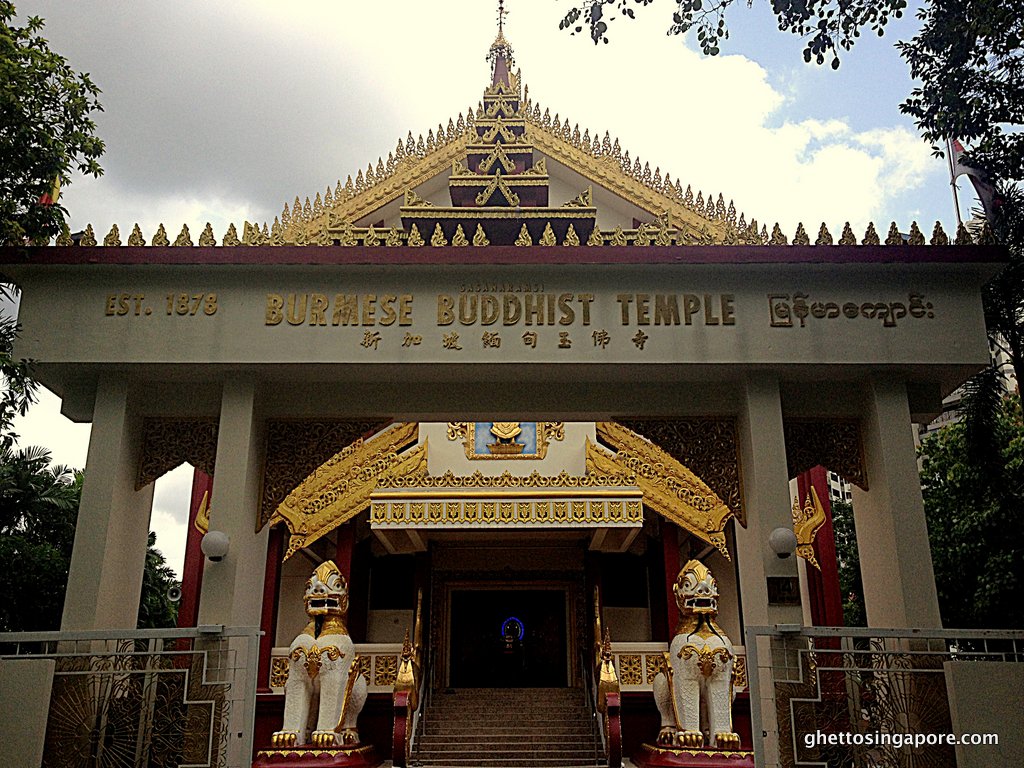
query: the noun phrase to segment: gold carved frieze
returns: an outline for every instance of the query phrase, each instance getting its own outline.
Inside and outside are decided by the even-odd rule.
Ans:
[[[523,488],[536,489],[583,488],[635,488],[637,484],[634,476],[618,471],[607,473],[588,471],[587,475],[572,475],[564,471],[556,475],[542,475],[536,471],[527,476],[506,472],[500,475],[484,475],[478,471],[470,475],[456,475],[448,471],[441,475],[402,475],[390,474],[382,476],[378,485],[382,489],[500,489]]]
[[[861,428],[858,419],[810,418],[784,418],[783,422],[789,478],[793,478],[802,473],[819,465],[838,474],[847,481],[865,490],[869,489],[864,454]]]
[[[269,522],[284,522],[291,534],[285,556],[285,560],[300,548],[307,546],[367,508],[378,480],[383,474],[409,475],[426,474],[426,444],[404,450],[417,441],[418,423],[402,423],[367,440],[359,439],[326,461],[303,480],[277,507]]]
[[[643,509],[640,495],[617,489],[605,494],[547,491],[539,495],[510,495],[488,491],[465,494],[456,490],[442,496],[425,496],[413,498],[398,498],[388,494],[374,496],[369,520],[374,528],[468,528],[639,527],[643,521]]]
[[[143,418],[142,447],[136,480],[136,490],[140,490],[166,473],[184,463],[188,463],[209,475],[213,475],[217,449],[218,419]]]
[[[466,457],[471,460],[502,459],[544,459],[551,441],[564,441],[564,422],[449,422],[447,430],[448,441],[462,441]],[[478,435],[483,435],[484,449],[479,445]],[[481,434],[478,429],[486,429]]]
[[[300,482],[330,458],[362,436],[374,434],[387,425],[388,420],[364,421],[347,420],[329,421],[299,420],[273,420],[268,423],[267,429],[263,484],[257,531],[267,524],[277,508]]]
[[[738,436],[734,420],[726,418],[701,418],[677,420],[631,420],[619,422],[624,427],[648,439],[693,472],[728,505],[741,525],[747,525],[742,497]]]
[[[733,512],[723,500],[694,473],[662,449],[634,432],[614,422],[598,422],[597,433],[601,441],[617,450],[614,454],[588,440],[586,450],[586,470],[608,473],[622,472],[635,476],[637,485],[643,492],[645,505],[667,519],[683,527],[717,548],[725,557],[729,558],[724,529]]]

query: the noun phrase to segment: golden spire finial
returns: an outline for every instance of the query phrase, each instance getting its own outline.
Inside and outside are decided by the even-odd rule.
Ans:
[[[492,64],[492,86],[501,83],[510,87],[509,69],[514,66],[513,51],[510,45],[504,36],[504,18],[508,13],[504,6],[504,0],[498,0],[498,34],[491,46],[486,59]]]

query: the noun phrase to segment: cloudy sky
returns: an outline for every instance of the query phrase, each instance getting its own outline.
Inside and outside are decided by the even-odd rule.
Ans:
[[[137,221],[148,241],[161,221],[173,238],[185,222],[195,238],[209,220],[219,239],[230,222],[269,221],[297,196],[311,198],[394,149],[397,139],[426,132],[478,102],[489,75],[485,55],[495,33],[496,1],[479,0],[340,2],[336,0],[223,0],[219,1],[17,0],[20,15],[41,15],[50,44],[99,85],[105,110],[96,120],[107,148],[101,180],[77,178],[62,193],[74,231],[91,222],[99,239],[117,222],[124,239]],[[849,220],[858,236],[871,220],[883,234],[894,219],[905,233],[913,219],[929,234],[936,220],[954,232],[955,219],[945,162],[935,158],[897,107],[914,86],[892,43],[913,36],[918,24],[912,15],[891,24],[884,38],[865,35],[836,71],[803,64],[800,39],[778,32],[767,2],[737,3],[730,16],[732,35],[717,58],[703,58],[692,39],[665,36],[674,3],[661,0],[612,26],[608,46],[558,31],[558,22],[572,4],[567,0],[509,0],[506,31],[533,99],[594,133],[612,132],[625,150],[698,190],[735,200],[737,209],[769,225],[777,221],[790,237],[800,221],[813,234],[824,220],[835,237]],[[89,427],[68,424],[51,395],[18,425],[23,444],[47,444],[59,462],[84,466]],[[158,483],[153,522],[162,549],[177,569],[182,561],[189,473],[185,470]]]

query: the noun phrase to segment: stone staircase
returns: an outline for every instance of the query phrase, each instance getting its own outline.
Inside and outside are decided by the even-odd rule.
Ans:
[[[414,768],[595,768],[606,765],[583,692],[579,688],[465,689],[435,693],[424,713],[424,728],[414,747],[411,763]]]

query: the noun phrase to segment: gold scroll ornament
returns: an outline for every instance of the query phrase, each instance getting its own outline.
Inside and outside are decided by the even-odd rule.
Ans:
[[[306,547],[366,509],[379,480],[384,474],[400,476],[426,474],[426,444],[404,451],[418,440],[418,423],[399,424],[367,440],[359,439],[328,460],[309,475],[288,495],[271,516],[269,524],[283,522],[291,533],[284,559],[288,558],[301,548]]]
[[[586,448],[586,465],[588,474],[595,472],[616,475],[633,475],[643,494],[644,504],[665,518],[679,525],[715,547],[729,560],[724,529],[733,512],[700,478],[663,450],[636,433],[615,422],[597,422],[597,435],[602,441],[617,451],[613,454],[588,440]]]
[[[797,541],[796,554],[803,558],[820,571],[820,565],[816,559],[813,546],[817,531],[822,527],[826,520],[826,515],[815,488],[812,484],[803,506],[800,505],[798,497],[794,497],[792,510],[793,526]]]

